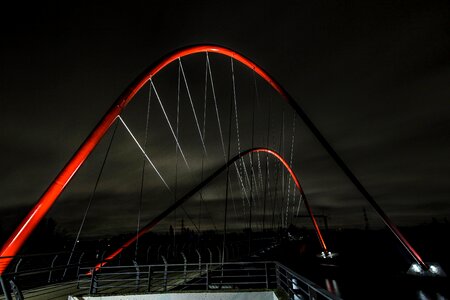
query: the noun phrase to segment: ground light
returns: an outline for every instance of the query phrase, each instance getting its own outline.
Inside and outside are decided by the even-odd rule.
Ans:
[[[338,253],[329,251],[325,252],[326,251],[323,251],[317,255],[317,257],[325,259],[328,259],[333,258],[339,255]]]
[[[407,274],[412,275],[418,276],[435,277],[447,277],[446,273],[444,271],[441,266],[437,263],[427,263],[428,267],[429,266],[428,270],[423,268],[420,264],[416,263],[413,263],[407,272]]]

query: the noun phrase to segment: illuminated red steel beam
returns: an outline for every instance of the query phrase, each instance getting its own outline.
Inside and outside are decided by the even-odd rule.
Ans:
[[[320,244],[324,253],[328,255],[328,250],[316,220],[309,204],[298,179],[295,173],[285,160],[280,154],[273,150],[265,148],[254,148],[242,152],[234,157],[229,161],[218,169],[198,185],[175,202],[146,225],[140,229],[138,233],[130,239],[119,248],[113,252],[102,262],[98,263],[95,267],[95,271],[96,271],[113,259],[125,249],[134,243],[139,238],[150,231],[161,221],[176,209],[183,204],[224,171],[238,159],[250,153],[263,152],[267,153],[273,156],[281,162],[286,170],[288,171],[303,199],[309,215],[311,219]]]
[[[28,237],[56,200],[79,168],[84,162],[121,112],[132,99],[135,94],[154,76],[167,65],[181,57],[187,56],[192,54],[205,52],[218,53],[235,59],[253,70],[277,91],[294,110],[333,159],[376,211],[405,248],[420,265],[426,269],[428,267],[391,220],[387,216],[360,182],[335,151],[302,109],[280,84],[279,84],[266,72],[249,59],[234,51],[224,47],[213,45],[199,45],[184,48],[176,51],[164,58],[141,74],[124,92],[107,112],[73,156],[60,172],[28,214],[5,243],[0,251],[0,265],[0,276],[5,270]]]

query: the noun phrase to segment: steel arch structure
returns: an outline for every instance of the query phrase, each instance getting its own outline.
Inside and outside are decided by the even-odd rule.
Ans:
[[[276,80],[260,67],[248,58],[228,48],[215,45],[197,45],[180,49],[166,56],[141,74],[120,96],[106,113],[97,125],[52,182],[35,205],[8,239],[0,251],[0,256],[5,258],[0,261],[0,275],[2,274],[36,226],[45,215],[70,181],[77,171],[87,158],[122,111],[132,99],[135,94],[154,76],[172,62],[182,57],[204,52],[217,53],[235,59],[254,71],[276,90],[293,109],[350,180],[377,212],[384,222],[418,264],[428,270],[427,265],[381,208],[320,132],[296,101],[289,94]]]

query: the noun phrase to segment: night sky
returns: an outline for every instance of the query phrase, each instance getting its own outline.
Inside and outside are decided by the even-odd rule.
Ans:
[[[30,4],[3,4],[0,14],[0,93],[2,124],[0,132],[1,151],[0,206],[1,225],[8,233],[32,206],[110,106],[137,75],[168,52],[187,45],[206,43],[223,45],[246,55],[276,78],[301,106],[383,209],[398,225],[417,225],[431,222],[433,217],[442,223],[450,214],[450,7],[448,1],[131,1],[109,1],[41,1]],[[295,165],[313,209],[330,215],[330,226],[349,228],[363,226],[362,208],[366,208],[371,226],[376,227],[381,224],[367,203],[355,190],[302,124],[297,121]],[[115,147],[115,162],[120,166],[110,170],[110,178],[121,176],[126,184],[105,180],[89,220],[106,216],[104,220],[87,222],[85,235],[99,235],[130,231],[135,225],[136,205],[129,207],[117,195],[130,186],[136,190],[140,181],[128,184],[125,174],[138,173],[141,162],[131,166],[121,159],[135,148],[122,131],[123,148]],[[110,135],[107,136],[84,171],[50,212],[61,228],[72,235],[79,224]],[[143,219],[148,220],[169,203],[147,200]],[[194,184],[186,174],[180,177],[180,191],[187,191]],[[223,212],[212,203],[209,209],[213,218]],[[168,151],[163,143],[153,151],[160,154]],[[150,141],[156,141],[162,131],[156,128]],[[158,187],[150,186],[148,190],[162,196]],[[168,163],[173,157],[163,156],[160,165]],[[220,164],[211,164],[205,170],[212,171]],[[174,103],[168,105],[174,115]],[[214,186],[209,197],[214,198]],[[160,88],[170,90],[170,85]]]

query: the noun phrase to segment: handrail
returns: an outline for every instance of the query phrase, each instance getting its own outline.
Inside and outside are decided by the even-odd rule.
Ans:
[[[80,290],[84,290],[90,294],[120,294],[133,292],[138,293],[175,291],[182,290],[197,291],[218,289],[247,290],[270,290],[281,289],[289,295],[289,299],[316,299],[337,300],[342,299],[331,293],[277,261],[256,261],[252,262],[231,262],[201,263],[199,268],[197,263],[175,264],[162,264],[131,266],[104,266],[96,271],[96,267],[83,268],[89,270],[88,274],[80,272],[77,285]]]

